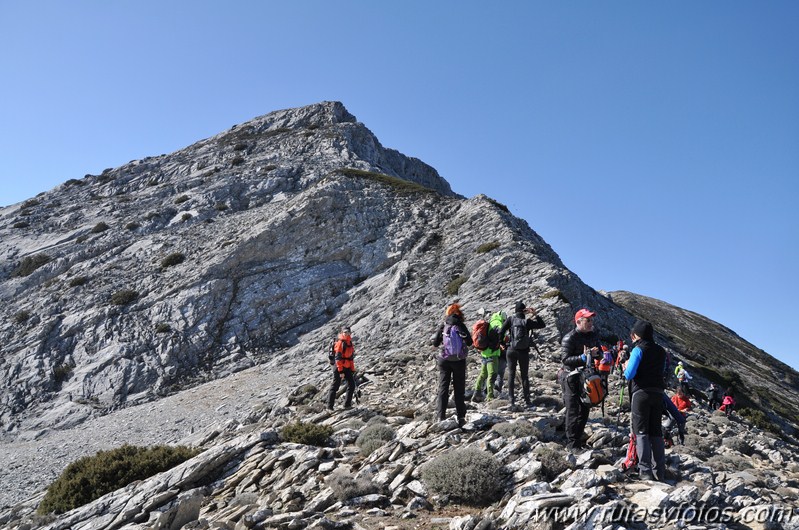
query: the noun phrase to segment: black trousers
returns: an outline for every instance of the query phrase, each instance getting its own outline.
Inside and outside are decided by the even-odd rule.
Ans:
[[[452,383],[454,394],[454,400],[458,419],[464,418],[466,413],[465,397],[466,375],[466,360],[454,361],[447,361],[439,359],[437,363],[439,373],[438,382],[437,407],[437,414],[438,420],[442,420],[446,419],[446,414],[449,398],[450,383]]]
[[[582,438],[589,415],[590,411],[590,407],[582,402],[580,398],[581,393],[580,384],[580,377],[576,375],[569,377],[568,372],[563,371],[559,377],[560,379],[566,411],[565,416],[565,428],[567,447],[571,449],[583,447]]]
[[[632,428],[637,437],[637,452],[639,460],[639,470],[641,474],[653,473],[658,480],[663,480],[665,469],[665,452],[661,421],[664,406],[663,399],[663,390],[638,390],[631,397],[631,418]]]
[[[338,372],[338,370],[334,368],[332,385],[328,397],[328,408],[332,409],[334,406],[336,395],[340,387],[342,380],[342,374],[347,383],[347,386],[345,402],[345,407],[351,407],[352,399],[355,389],[355,382],[353,373],[351,369],[345,368],[342,372]]]
[[[511,404],[515,404],[515,379],[517,362],[519,367],[522,384],[522,390],[525,403],[529,403],[530,399],[529,376],[529,352],[511,350],[507,352],[509,376],[508,377],[508,387]]]

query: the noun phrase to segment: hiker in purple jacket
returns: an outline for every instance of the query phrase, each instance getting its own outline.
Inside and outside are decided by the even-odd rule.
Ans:
[[[465,422],[466,407],[465,400],[466,372],[466,358],[468,347],[472,345],[472,338],[464,322],[464,318],[459,304],[453,303],[447,307],[445,321],[439,327],[432,339],[432,345],[436,347],[443,346],[436,358],[438,370],[437,417],[439,421],[445,420],[449,397],[450,382],[452,383],[458,424],[462,427]]]

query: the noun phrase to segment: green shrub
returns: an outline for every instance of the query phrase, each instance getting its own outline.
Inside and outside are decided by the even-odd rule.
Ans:
[[[361,478],[357,479],[351,475],[341,470],[336,470],[328,476],[325,482],[327,486],[331,488],[335,497],[340,501],[345,501],[349,499],[366,495],[377,493],[379,490],[377,485],[372,481],[365,478]]]
[[[564,303],[569,304],[569,302],[565,295],[558,289],[554,289],[545,293],[541,295],[541,298],[556,298],[560,301]]]
[[[135,230],[141,227],[141,225],[137,222],[130,222],[126,224],[125,227],[128,230]]]
[[[22,260],[17,268],[13,271],[12,276],[17,277],[24,277],[29,275],[42,266],[51,261],[51,258],[45,254],[37,254],[35,255],[26,257]]]
[[[379,423],[374,423],[366,427],[359,435],[356,441],[356,446],[358,446],[361,454],[367,456],[387,442],[393,440],[395,434],[393,429],[387,425]]]
[[[287,425],[281,430],[281,437],[284,441],[307,445],[324,446],[328,441],[333,432],[332,426],[300,422]]]
[[[70,464],[49,487],[37,510],[39,514],[54,513],[62,513],[84,505],[108,493],[116,490],[138,480],[142,480],[169,469],[199,454],[201,450],[184,447],[159,446],[148,448],[125,445],[119,448],[107,451],[100,451],[96,455],[82,458]]]
[[[12,225],[12,228],[20,229],[29,227],[30,225],[29,223],[24,221],[19,221],[21,222],[17,222]]]
[[[374,172],[367,171],[354,168],[341,168],[333,172],[333,173],[356,178],[362,178],[388,185],[398,191],[416,193],[420,192],[427,193],[436,193],[431,189],[414,182],[397,177]]]
[[[489,252],[501,246],[498,241],[493,241],[491,242],[482,244],[476,249],[476,253],[480,254]]]
[[[185,261],[185,254],[179,252],[171,253],[161,260],[161,267],[166,268],[180,264]]]
[[[101,233],[109,229],[110,228],[108,224],[104,222],[99,222],[92,228],[90,232],[93,233]]]
[[[165,323],[160,323],[156,325],[155,332],[158,333],[168,333],[172,331],[171,327],[169,324]]]
[[[730,448],[743,455],[750,456],[754,453],[754,449],[744,440],[737,437],[729,437],[722,440],[722,445]]]
[[[504,438],[521,438],[530,436],[534,436],[538,434],[538,430],[531,422],[524,420],[499,423],[493,426],[492,430]]]
[[[567,462],[565,453],[562,449],[544,445],[537,447],[534,451],[542,465],[539,474],[547,481],[551,481],[571,467]]]
[[[736,410],[739,414],[753,425],[763,430],[782,436],[783,433],[779,426],[779,425],[768,419],[765,413],[758,409],[744,407]]]
[[[179,196],[174,200],[174,204],[180,204],[189,200],[190,200],[190,197],[184,194]]]
[[[111,298],[111,303],[114,305],[128,305],[133,302],[138,298],[139,294],[136,290],[124,289],[113,294]]]
[[[25,322],[30,319],[31,315],[30,311],[25,310],[21,310],[14,314],[13,319],[15,323],[20,324]]]
[[[453,296],[458,294],[460,287],[468,280],[468,276],[459,276],[453,280],[447,285],[445,290],[448,295]]]
[[[228,209],[229,208],[227,204],[223,202],[219,202],[215,204],[214,208],[218,211],[224,211]]]
[[[68,283],[69,287],[76,287],[85,285],[89,279],[85,276],[78,276],[73,278]]]
[[[73,367],[68,364],[60,364],[55,366],[53,370],[53,377],[56,382],[61,383],[67,380],[71,375],[73,371]]]
[[[461,448],[442,454],[423,466],[421,472],[422,479],[430,490],[436,493],[446,495],[455,500],[469,505],[482,506],[487,505],[499,499],[503,492],[504,473],[501,465],[491,454],[472,447]]]
[[[233,148],[234,151],[242,151],[247,149],[247,144],[245,143],[237,143]]]
[[[181,217],[181,219],[184,223],[185,222],[192,219],[193,217],[191,213],[186,212]]]
[[[487,197],[487,201],[495,206],[501,210],[509,213],[510,211],[508,207],[502,203],[493,199]]]
[[[237,166],[243,164],[245,161],[246,160],[242,157],[236,157],[231,160],[231,165],[233,166]]]

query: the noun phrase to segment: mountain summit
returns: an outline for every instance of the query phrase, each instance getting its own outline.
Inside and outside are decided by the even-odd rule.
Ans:
[[[448,302],[459,299],[471,323],[479,307],[509,311],[519,298],[537,309],[547,325],[536,337],[543,361],[556,367],[561,337],[572,328],[574,311],[585,306],[597,312],[597,325],[607,343],[626,338],[637,316],[652,320],[659,341],[678,359],[696,363],[696,381],[740,385],[746,406],[783,429],[786,439],[792,437],[799,397],[797,373],[760,351],[756,362],[772,377],[750,378],[742,374],[746,360],[736,356],[734,373],[717,368],[727,352],[705,351],[716,343],[683,338],[682,314],[669,312],[669,326],[660,325],[664,314],[621,293],[599,294],[566,268],[549,245],[503,205],[482,194],[470,199],[458,195],[433,167],[386,147],[339,102],[325,102],[267,114],[166,156],[150,157],[67,182],[30,200],[0,209],[0,345],[0,422],[5,443],[44,438],[49,431],[72,429],[93,418],[164,399],[256,366],[292,387],[307,383],[322,385],[329,378],[326,350],[340,325],[349,324],[356,338],[360,366],[376,371],[394,359],[417,359],[420,366],[430,361],[428,339]],[[691,333],[717,330],[692,319]]]

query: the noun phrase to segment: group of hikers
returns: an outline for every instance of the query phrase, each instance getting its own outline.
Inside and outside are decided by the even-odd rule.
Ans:
[[[584,431],[592,406],[603,404],[608,390],[608,377],[615,370],[620,371],[622,379],[621,391],[629,390],[631,441],[626,467],[637,465],[640,478],[663,481],[665,472],[665,448],[674,443],[670,431],[676,425],[680,443],[685,443],[685,412],[690,409],[691,376],[680,361],[673,372],[678,382],[677,392],[670,400],[665,391],[671,374],[670,356],[663,347],[655,343],[652,324],[643,320],[636,321],[630,331],[632,350],[621,339],[614,346],[604,345],[594,327],[595,312],[582,308],[574,314],[575,327],[561,339],[561,366],[557,375],[565,406],[565,446],[572,451],[584,448]],[[502,395],[503,387],[507,383],[507,397],[513,410],[518,410],[516,399],[516,376],[518,367],[521,383],[521,396],[526,406],[532,406],[529,377],[530,349],[537,349],[531,331],[545,327],[545,323],[535,310],[518,300],[510,317],[501,311],[490,313],[481,308],[471,330],[467,327],[461,306],[457,303],[447,305],[444,319],[431,338],[431,344],[437,348],[438,387],[436,401],[436,416],[439,421],[446,420],[450,391],[452,386],[458,426],[463,427],[466,421],[467,354],[470,347],[480,351],[480,369],[471,398],[491,400]],[[328,408],[332,410],[342,381],[347,383],[345,408],[351,407],[356,388],[353,345],[349,327],[343,327],[329,353],[329,362],[333,367],[333,382],[328,395]],[[706,391],[711,411],[718,407],[729,415],[735,406],[732,387],[722,398],[715,384]]]

